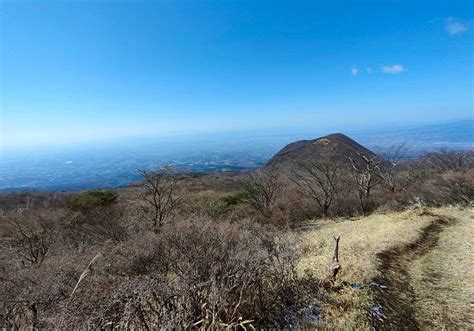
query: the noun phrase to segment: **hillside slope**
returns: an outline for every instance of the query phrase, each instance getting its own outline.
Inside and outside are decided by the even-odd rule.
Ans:
[[[470,329],[474,324],[470,312],[474,295],[474,275],[472,265],[474,257],[472,231],[474,231],[473,208],[442,207],[423,210],[410,210],[399,213],[377,214],[357,219],[311,223],[306,225],[303,237],[305,255],[300,261],[300,269],[302,274],[309,272],[323,279],[327,274],[327,270],[321,266],[328,266],[332,252],[332,236],[341,235],[339,256],[342,268],[335,286],[337,290],[329,293],[330,298],[323,307],[325,317],[322,324],[330,329],[385,328],[396,328],[397,324],[411,325],[416,329]]]
[[[303,140],[294,142],[287,145],[270,159],[262,169],[272,171],[287,171],[292,168],[298,163],[315,160],[323,160],[333,158],[343,160],[349,157],[355,157],[361,155],[371,158],[376,157],[376,154],[345,135],[340,133],[334,133],[326,136],[311,140]]]

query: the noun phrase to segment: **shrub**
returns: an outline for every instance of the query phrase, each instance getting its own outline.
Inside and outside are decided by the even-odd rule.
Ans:
[[[455,204],[474,204],[474,168],[461,171],[447,171],[434,177],[428,184],[423,187],[423,192],[426,198],[433,204],[440,205],[448,203]]]
[[[117,203],[118,193],[111,191],[89,191],[82,194],[66,199],[66,205],[69,209],[64,221],[65,230],[62,234],[65,239],[74,245],[79,245],[85,243],[96,243],[108,240],[118,241],[123,240],[128,236],[122,221],[122,215],[125,208]]]
[[[112,191],[89,191],[84,193],[77,196],[72,197],[67,203],[68,207],[74,210],[82,210],[102,206],[108,206],[117,201],[118,194]]]
[[[69,213],[64,223],[66,228],[63,233],[69,242],[76,246],[76,245],[99,243],[109,240],[117,242],[126,239],[128,235],[123,218],[123,207],[112,205],[110,206],[99,206],[92,208],[86,209],[76,212]]]
[[[208,218],[217,219],[225,216],[229,216],[229,213],[234,211],[237,207],[247,202],[247,195],[243,192],[239,192],[221,196],[214,192],[206,192],[206,194],[187,197],[181,207],[181,214],[185,218],[210,219]],[[248,214],[244,216],[248,216]]]
[[[283,327],[296,326],[300,317],[297,313],[310,301],[315,304],[317,292],[308,291],[307,283],[317,287],[315,281],[306,283],[297,277],[296,266],[298,255],[293,242],[285,235],[276,236],[272,230],[254,224],[244,223],[237,224],[204,222],[181,221],[165,225],[160,233],[149,233],[138,240],[125,244],[110,255],[108,272],[122,275],[131,279],[117,288],[101,307],[95,307],[96,312],[88,322],[88,327],[101,328],[108,326],[134,328],[222,328],[243,325]]]
[[[248,194],[245,192],[237,192],[237,193],[220,197],[217,201],[214,211],[215,216],[220,216],[225,214],[231,210],[234,207],[240,204],[247,202],[248,198]]]

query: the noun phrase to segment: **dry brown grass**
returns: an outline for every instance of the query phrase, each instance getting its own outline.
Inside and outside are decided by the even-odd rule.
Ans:
[[[413,281],[413,286],[417,300],[417,308],[414,314],[421,324],[432,329],[472,329],[474,325],[474,318],[472,313],[474,306],[474,244],[473,240],[474,228],[474,214],[472,208],[463,210],[450,208],[444,208],[437,211],[438,214],[453,217],[457,220],[454,226],[448,227],[441,233],[437,246],[414,263],[409,271]]]
[[[417,210],[409,210],[399,213],[375,214],[368,217],[333,221],[315,221],[309,231],[304,234],[303,238],[305,254],[300,261],[299,269],[302,273],[309,269],[317,278],[324,278],[327,274],[327,270],[332,254],[332,236],[341,235],[340,250],[340,260],[342,268],[335,286],[339,290],[329,293],[330,299],[324,306],[325,313],[324,326],[331,328],[370,328],[367,316],[372,302],[372,294],[368,287],[356,290],[352,289],[350,285],[359,284],[367,284],[378,275],[378,266],[377,253],[413,242],[419,237],[421,230],[430,224],[436,218],[429,214],[451,215],[456,218],[464,217],[463,223],[467,223],[467,216],[473,209],[462,210],[451,207],[430,209],[428,213]],[[467,226],[473,226],[464,224],[459,226],[454,226],[447,231],[444,246],[440,246],[439,251],[446,256],[454,254],[459,257],[459,252],[454,249],[454,242],[459,239],[472,247],[472,239],[468,238]],[[461,271],[469,265],[468,253],[469,247],[458,248],[464,252],[461,256],[464,256],[458,265],[454,265],[449,257],[445,261],[446,267],[455,268],[467,279],[462,281],[473,280],[472,271]],[[467,295],[472,292],[472,284],[470,293],[466,288],[459,287],[459,291],[465,291],[457,297],[451,294],[450,298],[460,306],[466,304],[468,310]],[[428,263],[428,259],[426,263],[437,264],[436,260]],[[427,293],[419,293],[423,296]],[[438,267],[443,268],[443,264]]]

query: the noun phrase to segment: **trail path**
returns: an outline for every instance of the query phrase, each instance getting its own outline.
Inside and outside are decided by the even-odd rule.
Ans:
[[[455,219],[444,216],[433,215],[434,219],[429,225],[422,229],[421,233],[417,240],[408,244],[387,250],[377,254],[381,263],[379,267],[380,275],[373,281],[380,285],[374,290],[375,304],[371,313],[372,326],[376,329],[419,330],[420,326],[414,316],[414,311],[416,308],[415,296],[408,271],[410,265],[415,261],[427,253],[437,245],[440,234],[446,227],[455,224]]]

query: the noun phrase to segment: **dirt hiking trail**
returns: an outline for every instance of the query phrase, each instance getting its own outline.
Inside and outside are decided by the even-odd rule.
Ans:
[[[400,330],[419,330],[420,326],[414,316],[414,312],[416,308],[416,300],[408,270],[410,265],[437,245],[440,233],[447,227],[454,224],[457,220],[445,216],[433,215],[433,220],[429,225],[422,229],[419,237],[413,242],[384,251],[377,254],[380,264],[379,269],[380,275],[372,281],[377,284],[374,290],[374,305],[370,314],[371,323],[374,329],[379,330],[391,330],[395,329]]]

